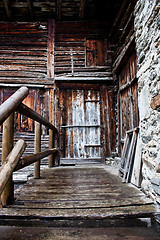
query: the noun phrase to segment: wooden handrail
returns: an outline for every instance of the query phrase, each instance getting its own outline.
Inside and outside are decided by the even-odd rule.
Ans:
[[[8,118],[11,113],[15,111],[15,110],[18,106],[28,94],[29,92],[29,91],[27,87],[22,87],[18,90],[12,95],[3,103],[0,106],[0,125]]]
[[[0,194],[2,193],[3,189],[4,189],[6,184],[12,173],[18,162],[24,151],[26,147],[26,143],[22,140],[19,140],[16,144],[15,146],[10,153],[3,164],[0,169]]]
[[[3,136],[2,152],[3,157],[2,166],[0,169],[0,192],[2,201],[1,202],[2,206],[6,206],[11,203],[13,198],[12,183],[12,175],[13,171],[16,171],[33,163],[35,163],[35,171],[34,178],[40,178],[40,160],[45,157],[49,156],[49,167],[52,167],[54,164],[54,157],[58,152],[58,150],[54,148],[55,144],[55,136],[58,132],[54,125],[53,125],[43,117],[39,114],[22,103],[23,99],[28,95],[29,91],[27,87],[22,87],[18,90],[10,97],[0,106],[0,126],[4,121]],[[35,154],[21,158],[21,156],[26,147],[26,143],[22,140],[19,140],[13,149],[14,125],[14,111],[17,111],[22,114],[36,121],[35,127],[36,131],[35,138]],[[49,129],[49,150],[41,152],[41,123]]]
[[[57,132],[57,129],[54,127],[56,126],[54,126],[43,117],[39,114],[33,110],[29,108],[29,107],[22,103],[17,107],[16,111],[17,110],[20,113],[38,122],[42,124],[50,129],[51,129],[55,132]]]
[[[17,165],[14,170],[15,171],[19,170],[25,167],[31,165],[29,164],[35,163],[35,162],[40,160],[52,154],[57,154],[59,151],[55,148],[53,149],[47,150],[43,152],[40,152],[36,154],[31,154],[33,155],[26,156],[20,159]]]

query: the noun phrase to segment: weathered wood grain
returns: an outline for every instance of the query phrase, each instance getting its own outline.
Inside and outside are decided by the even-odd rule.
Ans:
[[[47,24],[41,23],[17,23],[11,22],[13,23],[1,23],[0,26],[1,30],[0,35],[0,78],[0,82],[6,82],[21,83],[19,82],[28,83],[35,83],[40,82],[45,80],[47,83],[47,28]],[[40,27],[41,24],[44,28],[42,30]]]
[[[155,210],[155,208],[152,201],[148,198],[139,190],[129,184],[123,184],[120,178],[112,174],[102,167],[78,167],[74,168],[70,167],[60,167],[62,168],[47,169],[42,172],[42,178],[37,181],[37,180],[32,179],[16,192],[16,200],[13,206],[11,206],[6,209],[0,209],[0,215],[4,217],[10,216],[15,217],[21,217],[25,218],[28,216],[42,218],[59,218],[68,219],[72,218],[77,219],[103,219],[137,217],[151,217]]]

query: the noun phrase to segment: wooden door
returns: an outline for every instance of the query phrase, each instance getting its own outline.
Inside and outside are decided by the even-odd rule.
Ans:
[[[112,86],[103,85],[99,84],[79,83],[68,83],[56,82],[55,87],[54,98],[54,124],[59,131],[59,147],[61,154],[61,163],[76,163],[81,162],[85,163],[100,162],[105,162],[105,157],[110,156],[112,152],[115,152],[116,144],[115,116],[114,111],[115,107],[114,102],[114,91]]]
[[[63,101],[60,102],[61,114],[62,117],[61,122],[61,141],[60,139],[61,145],[61,149],[63,154],[63,158],[72,160],[70,159],[78,160],[76,159],[97,160],[101,160],[101,154],[100,131],[101,133],[100,124],[100,94],[99,90],[78,90],[68,89],[66,90],[61,90],[60,92],[61,100],[63,97]]]
[[[138,88],[137,90],[138,85],[136,76],[137,68],[137,63],[136,54],[137,53],[133,52],[128,59],[127,63],[125,64],[124,65],[119,74],[119,152],[121,152],[121,148],[123,147],[123,144],[125,136],[126,131],[138,127],[139,123],[138,102]]]

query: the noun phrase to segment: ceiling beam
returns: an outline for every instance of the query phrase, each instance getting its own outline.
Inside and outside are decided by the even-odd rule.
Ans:
[[[32,0],[27,0],[27,2],[30,14],[33,19],[34,17],[33,5]]]
[[[9,0],[3,0],[3,4],[5,9],[8,20],[12,20],[12,14],[9,2]]]
[[[56,3],[56,8],[57,20],[61,20],[62,14],[62,0],[57,0]]]
[[[87,1],[83,0],[80,0],[80,14],[79,15],[82,20],[84,17],[85,3]]]

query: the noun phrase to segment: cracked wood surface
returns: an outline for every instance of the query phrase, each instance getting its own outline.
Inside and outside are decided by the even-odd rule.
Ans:
[[[62,167],[42,170],[41,179],[36,180],[32,179],[28,181],[25,185],[17,190],[15,195],[16,199],[14,205],[8,207],[0,210],[0,217],[2,218],[7,216],[14,217],[26,217],[53,218],[62,217],[60,218],[91,219],[120,218],[126,218],[131,216],[140,217],[151,217],[155,211],[154,203],[140,191],[132,185],[122,183],[121,178],[111,173],[107,169],[107,167],[100,166],[90,167],[91,166],[85,167]]]

